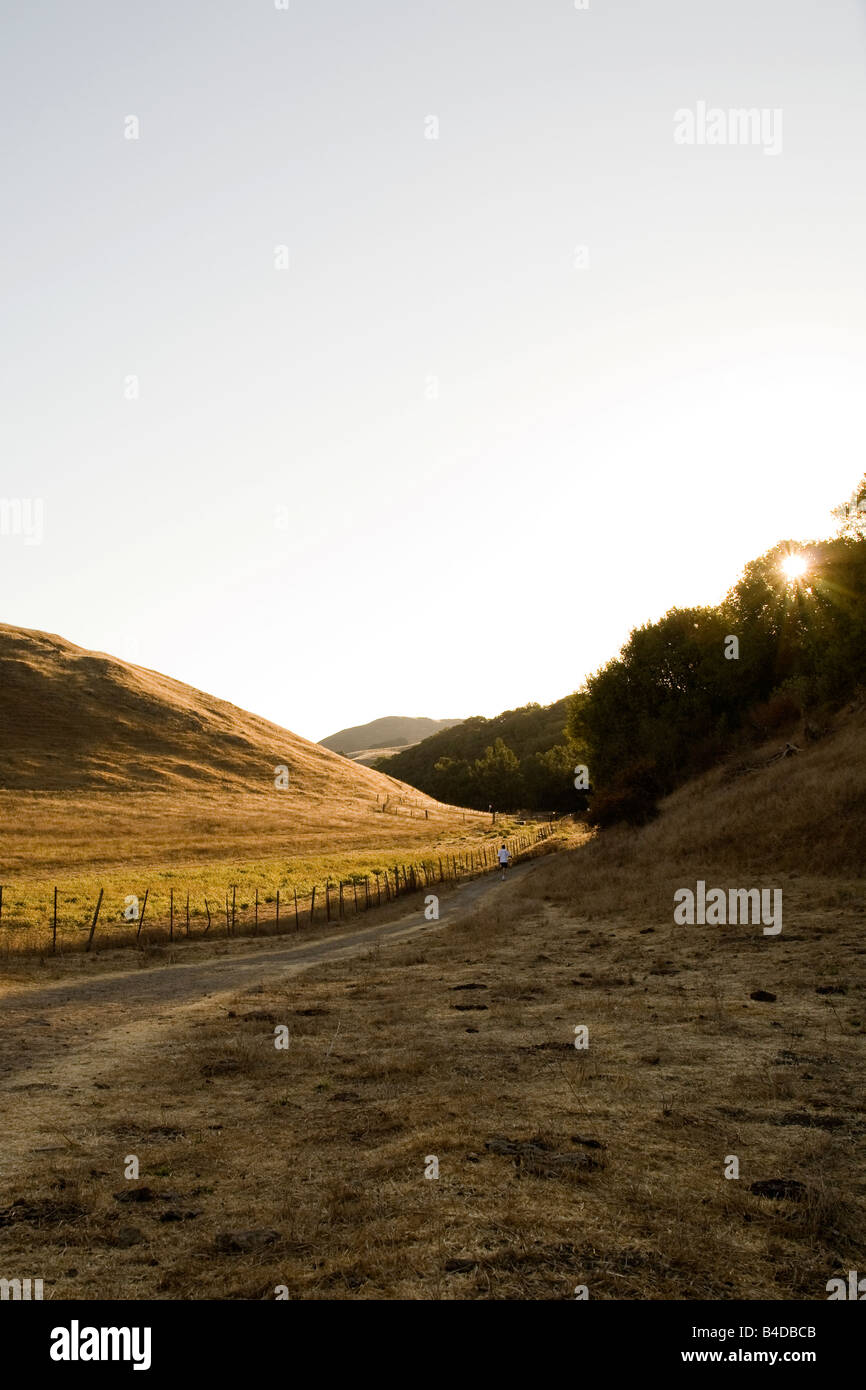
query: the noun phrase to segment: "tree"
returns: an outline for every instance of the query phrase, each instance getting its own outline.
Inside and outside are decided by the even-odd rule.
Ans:
[[[834,508],[831,514],[839,521],[839,535],[857,539],[866,537],[866,473],[864,473],[847,501]]]
[[[452,805],[474,806],[474,781],[470,764],[464,760],[442,757],[434,765],[430,779],[429,790],[437,799]]]
[[[523,781],[517,756],[499,737],[473,765],[472,771],[477,805],[484,807],[490,803],[497,810],[513,809],[520,805],[523,792]]]
[[[525,806],[531,810],[567,812],[582,812],[586,805],[586,793],[575,789],[575,766],[580,760],[572,747],[564,743],[542,752],[536,752],[523,759],[520,766],[524,784]]]

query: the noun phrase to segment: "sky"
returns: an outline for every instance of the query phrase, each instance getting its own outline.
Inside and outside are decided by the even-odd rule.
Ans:
[[[830,509],[849,495],[864,465],[866,350],[866,8],[853,0],[588,0],[411,0],[158,0],[7,3],[0,60],[2,353],[0,415],[0,621],[45,631],[169,674],[314,739],[386,714],[461,717],[562,698],[619,650],[631,629],[677,606],[718,602],[747,561],[781,541],[831,534]],[[729,114],[742,108],[765,113],[747,132]]]

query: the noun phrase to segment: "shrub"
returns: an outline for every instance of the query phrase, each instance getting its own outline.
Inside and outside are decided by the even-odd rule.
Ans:
[[[593,795],[590,800],[588,818],[591,824],[604,828],[620,823],[636,826],[644,825],[658,814],[658,800],[663,790],[655,764],[645,760],[632,764],[615,778],[608,788]]]

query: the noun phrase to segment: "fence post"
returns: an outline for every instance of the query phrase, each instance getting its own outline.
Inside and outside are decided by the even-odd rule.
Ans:
[[[211,924],[211,916],[207,899],[205,897],[204,901],[207,918],[207,926],[205,929],[205,934],[210,930]]]
[[[316,885],[314,885],[312,890],[310,916],[310,923],[312,926],[314,919],[314,914],[316,891]]]
[[[299,930],[299,917],[298,912],[297,891],[296,887],[293,887],[295,920],[296,930]]]
[[[375,871],[377,895],[377,908],[381,903],[381,894],[380,875],[379,871]]]
[[[52,953],[56,953],[57,916],[57,888],[55,885],[54,890],[53,926],[52,935]]]
[[[236,885],[232,884],[232,889],[231,923],[232,936],[235,934],[236,924]]]
[[[255,931],[257,932],[258,922],[258,915],[259,895],[258,886],[255,890],[254,924]]]
[[[170,890],[170,940],[173,940],[173,887]]]
[[[279,887],[276,891],[276,924],[277,930],[279,927],[280,899],[280,892]]]
[[[326,882],[326,921],[330,923],[330,881],[329,878]]]
[[[149,888],[146,889],[138,924],[137,938],[140,936],[145,914],[149,892]]]
[[[339,917],[342,921],[344,917],[344,884],[342,878],[341,878],[339,886]]]
[[[439,881],[442,882],[444,878],[442,859],[440,855],[438,862],[439,862]]]
[[[188,889],[186,897],[186,936],[189,937],[190,933],[190,922],[189,899],[190,897]]]
[[[100,888],[99,896],[94,914],[86,950],[88,953],[90,950],[96,927],[101,904],[103,897],[104,889]]]

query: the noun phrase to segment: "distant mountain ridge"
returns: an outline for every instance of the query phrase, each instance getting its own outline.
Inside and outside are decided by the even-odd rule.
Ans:
[[[321,746],[346,756],[379,749],[386,750],[408,747],[432,735],[461,723],[461,719],[445,719],[439,720],[423,717],[385,716],[362,725],[343,729],[320,740]]]

